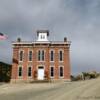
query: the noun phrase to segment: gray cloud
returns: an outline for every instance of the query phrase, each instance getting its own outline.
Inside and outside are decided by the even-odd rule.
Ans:
[[[99,14],[100,8],[100,0],[48,0],[21,0],[0,0],[0,31],[8,35],[8,40],[4,41],[0,41],[0,52],[1,50],[0,57],[0,61],[4,61],[10,63],[11,63],[12,51],[11,45],[11,41],[16,40],[17,37],[22,37],[23,40],[28,40],[33,41],[36,37],[36,33],[35,33],[37,29],[49,29],[51,33],[50,35],[50,39],[54,41],[54,35],[56,40],[63,40],[63,37],[67,36],[69,40],[73,41],[72,42],[71,47],[71,59],[72,71],[73,73],[77,73],[81,71],[86,71],[95,70],[100,71],[99,64],[100,66],[99,56],[100,58],[100,46],[99,48],[100,41],[99,36],[100,38],[100,33],[99,35],[100,30],[99,25],[100,27],[100,22],[99,17],[100,19],[100,12]]]

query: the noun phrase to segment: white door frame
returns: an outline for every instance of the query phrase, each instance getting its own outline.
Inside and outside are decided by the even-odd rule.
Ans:
[[[45,70],[44,66],[43,65],[39,65],[37,68],[37,78],[38,80],[44,80]],[[41,66],[41,70],[42,68],[44,70],[43,77],[41,77],[41,79],[40,78],[38,72],[38,70]]]

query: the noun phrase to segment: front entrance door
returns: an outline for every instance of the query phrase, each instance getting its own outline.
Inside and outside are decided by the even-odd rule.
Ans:
[[[38,80],[44,80],[44,67],[40,66],[42,67],[38,67]]]

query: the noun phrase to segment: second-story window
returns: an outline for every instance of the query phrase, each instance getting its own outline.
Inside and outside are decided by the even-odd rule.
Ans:
[[[41,51],[39,49],[38,54],[38,61],[40,61],[41,57]]]
[[[32,61],[32,51],[29,51],[29,61]]]
[[[41,51],[42,55],[42,61],[44,61],[44,50]]]
[[[19,61],[23,61],[24,52],[22,51],[20,51],[19,56]]]
[[[63,61],[63,51],[61,49],[59,52],[59,61]]]
[[[54,51],[52,51],[54,50],[50,51],[50,61],[54,61]]]
[[[38,61],[44,61],[45,55],[44,50],[39,50],[38,53]]]

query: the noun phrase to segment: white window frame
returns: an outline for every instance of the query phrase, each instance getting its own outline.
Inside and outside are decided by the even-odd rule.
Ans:
[[[38,50],[37,51],[37,61],[40,62],[45,62],[45,50],[44,49],[40,49]],[[44,60],[42,60],[42,51],[44,51]],[[40,50],[40,61],[38,58],[38,53]]]
[[[54,78],[55,76],[55,67],[54,66],[50,66],[50,78]],[[51,76],[51,67],[53,67],[53,72],[54,76]]]
[[[18,78],[23,78],[23,66],[21,65],[18,66],[18,70],[17,74]],[[19,67],[22,67],[22,76],[19,76]]]
[[[51,49],[49,52],[50,58],[50,62],[54,62],[55,60],[55,50]],[[51,61],[51,51],[53,51],[53,61]]]
[[[64,78],[64,70],[64,66],[59,66],[59,78]],[[63,76],[60,76],[60,67],[62,67],[63,69]]]
[[[32,66],[28,66],[27,69],[27,76],[28,78],[32,78]],[[31,76],[28,76],[29,67],[31,67]]]
[[[60,62],[63,62],[64,60],[64,50],[60,49],[58,52],[59,57],[58,55],[59,61]],[[60,59],[60,51],[62,51],[62,61]]]
[[[29,58],[30,54],[29,56],[30,51],[32,51],[32,60],[33,58],[33,50],[28,50],[28,62],[32,62],[34,60],[30,61]]]
[[[24,50],[19,50],[19,62],[23,62],[24,60]],[[23,51],[23,54],[22,61],[20,61],[20,52]]]

